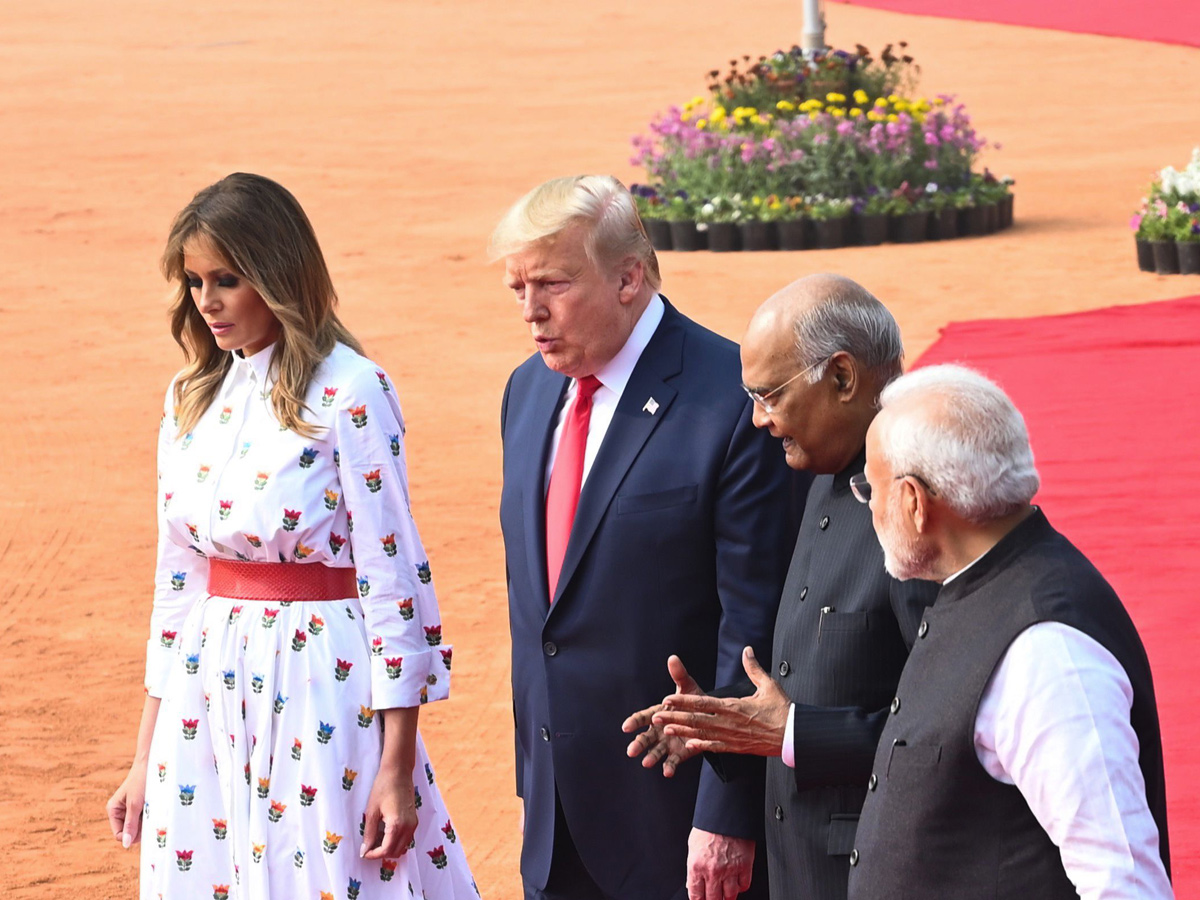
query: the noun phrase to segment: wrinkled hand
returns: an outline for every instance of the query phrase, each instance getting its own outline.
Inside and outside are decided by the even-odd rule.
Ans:
[[[643,768],[651,768],[663,761],[663,776],[672,778],[679,765],[696,755],[700,751],[688,751],[684,739],[664,734],[663,729],[654,723],[654,716],[663,710],[663,704],[658,704],[633,714],[622,723],[622,732],[632,733],[642,728],[646,729],[629,744],[626,751],[629,759],[645,753],[642,763]],[[678,656],[672,655],[668,660],[668,669],[676,686],[675,695],[707,696],[689,674]]]
[[[141,837],[142,814],[145,800],[146,776],[146,766],[135,763],[123,781],[106,804],[106,811],[114,837],[121,841],[126,849],[139,842]]]
[[[418,822],[414,798],[411,772],[405,777],[397,767],[382,767],[376,777],[368,800],[364,833],[360,856],[367,859],[397,858],[406,853],[413,838]]]
[[[688,841],[687,884],[689,900],[735,900],[738,894],[750,889],[756,844],[753,840],[720,835],[693,828]]]
[[[743,649],[743,666],[756,687],[755,694],[744,698],[722,698],[677,694],[665,699],[661,711],[653,713],[652,720],[666,736],[685,740],[685,752],[691,755],[702,752],[737,753],[765,756],[781,756],[791,702],[784,692],[757,663],[751,647]]]

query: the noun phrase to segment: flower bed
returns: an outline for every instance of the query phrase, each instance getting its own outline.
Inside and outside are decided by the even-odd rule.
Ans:
[[[1135,243],[1139,268],[1161,274],[1200,274],[1200,146],[1194,150],[1188,166],[1181,172],[1169,166],[1160,171],[1130,224],[1135,233]]]
[[[877,60],[861,45],[855,52],[829,51],[809,59],[797,48],[761,58],[743,71],[735,59],[724,78],[717,69],[709,73],[709,93],[655,116],[648,134],[633,137],[634,164],[646,168],[651,183],[632,187],[640,209],[657,249],[714,249],[792,249],[946,238],[991,232],[1012,223],[1011,181],[972,168],[987,142],[975,131],[964,105],[945,93],[930,100],[913,94],[917,70],[910,56],[897,56],[889,45]]]

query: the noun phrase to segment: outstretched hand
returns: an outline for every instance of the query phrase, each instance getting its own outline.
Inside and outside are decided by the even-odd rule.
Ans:
[[[643,754],[642,764],[643,768],[652,768],[662,760],[663,776],[672,777],[680,764],[696,755],[700,751],[689,751],[683,738],[665,735],[662,728],[654,723],[654,717],[664,709],[661,703],[635,713],[622,723],[622,732],[631,733],[644,729],[627,747],[627,757],[634,758]],[[690,675],[679,657],[673,654],[668,660],[668,670],[677,687],[673,697],[686,696],[705,697],[705,693]]]
[[[743,649],[743,666],[756,688],[755,694],[742,698],[717,698],[679,692],[665,699],[660,710],[651,715],[652,726],[660,728],[665,741],[683,740],[685,759],[703,752],[738,753],[762,756],[781,756],[791,702],[785,693],[758,664],[752,648]]]

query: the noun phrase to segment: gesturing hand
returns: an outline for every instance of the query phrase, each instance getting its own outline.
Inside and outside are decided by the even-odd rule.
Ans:
[[[687,886],[689,900],[735,900],[738,894],[747,890],[751,885],[755,848],[753,840],[720,835],[693,828],[688,841]]]
[[[672,778],[678,765],[696,755],[699,751],[688,750],[683,738],[664,734],[663,729],[654,723],[654,716],[663,710],[663,704],[658,704],[633,714],[622,723],[622,732],[629,733],[645,728],[627,747],[627,757],[634,758],[644,753],[642,767],[651,768],[663,760],[663,775]],[[707,696],[689,674],[679,656],[671,655],[668,660],[668,670],[677,687],[674,696],[686,695],[702,697]]]
[[[666,739],[684,739],[685,753],[690,756],[701,752],[738,753],[762,756],[781,756],[791,702],[784,692],[757,663],[751,647],[743,649],[743,668],[756,686],[755,694],[744,698],[717,698],[679,693],[665,699],[661,710],[652,714],[652,723],[661,729]]]
[[[418,821],[413,792],[411,772],[406,776],[394,767],[382,767],[374,780],[368,800],[364,833],[360,856],[369,859],[396,858],[406,853],[415,833]]]

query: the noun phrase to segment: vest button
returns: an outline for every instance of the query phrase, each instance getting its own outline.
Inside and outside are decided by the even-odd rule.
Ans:
[[[830,523],[830,518],[826,515],[820,520],[819,525],[820,530],[826,530]]]
[[[781,806],[776,805],[774,811],[774,815],[777,820],[782,821],[784,817],[784,812]]]
[[[900,698],[897,696],[892,700],[890,707],[890,712],[895,715],[899,711],[901,704]]]
[[[856,866],[859,860],[859,854],[856,848],[851,851],[849,859],[850,864],[852,867]]]
[[[558,651],[556,644],[552,642],[546,642],[543,646],[544,653],[551,658],[556,655]]]
[[[921,621],[918,631],[918,638],[924,638],[927,634],[929,629],[928,622],[924,620]]]
[[[804,601],[808,592],[808,587],[806,586],[802,588],[799,597],[800,601]]]
[[[868,783],[868,790],[872,792],[876,790],[878,782],[877,776],[873,773],[870,777]]]
[[[781,677],[785,677],[789,674],[790,670],[790,664],[786,661],[781,661],[778,668],[779,674]]]
[[[540,734],[543,741],[550,741],[550,732],[548,728],[543,726],[540,730]]]

